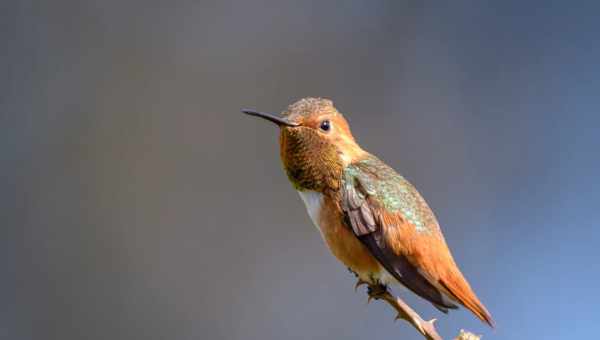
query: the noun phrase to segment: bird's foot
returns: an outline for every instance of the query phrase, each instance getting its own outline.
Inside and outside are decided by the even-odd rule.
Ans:
[[[428,340],[443,340],[437,332],[434,325],[435,319],[427,321],[423,320],[415,311],[402,300],[399,298],[395,297],[390,293],[385,285],[379,284],[372,285],[370,284],[368,288],[369,302],[373,299],[386,301],[398,314],[394,320],[403,319],[410,323],[414,327]]]
[[[369,284],[367,294],[368,292],[368,303],[372,301],[373,299],[377,300],[382,299],[384,298],[385,294],[389,294],[389,293],[386,286],[382,284],[376,284],[374,285],[370,285]]]

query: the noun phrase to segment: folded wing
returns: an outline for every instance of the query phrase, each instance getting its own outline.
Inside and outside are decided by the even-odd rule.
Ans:
[[[372,155],[370,158],[352,164],[345,169],[341,194],[342,209],[348,226],[369,251],[388,272],[403,285],[418,295],[432,303],[435,307],[444,312],[458,307],[454,302],[459,302],[488,324],[492,325],[491,316],[479,301],[453,260],[434,215],[414,187],[392,169]]]

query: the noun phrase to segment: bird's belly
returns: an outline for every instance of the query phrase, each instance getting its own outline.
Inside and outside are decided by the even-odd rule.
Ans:
[[[370,282],[382,280],[387,273],[370,253],[368,250],[353,233],[350,229],[345,226],[343,222],[343,216],[339,208],[331,198],[317,192],[311,191],[299,192],[306,206],[311,219],[320,232],[326,244],[333,255],[346,266],[358,275],[362,279]]]

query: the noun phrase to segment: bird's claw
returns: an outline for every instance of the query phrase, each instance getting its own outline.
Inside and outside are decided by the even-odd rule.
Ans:
[[[360,286],[368,284],[369,283],[359,278],[354,287],[355,292],[357,291]]]
[[[377,285],[369,285],[368,288],[368,299],[367,304],[371,302],[373,299],[378,300],[376,299],[381,299],[387,292],[388,294],[387,288],[386,286],[379,284]]]
[[[385,301],[395,309],[397,313],[395,320],[402,319],[408,322],[428,340],[443,340],[437,332],[434,324],[437,319],[432,319],[428,321],[423,320],[412,308],[399,298],[393,296],[387,289],[387,287],[381,284],[377,284],[373,285],[369,285],[368,290],[369,302],[374,299]]]

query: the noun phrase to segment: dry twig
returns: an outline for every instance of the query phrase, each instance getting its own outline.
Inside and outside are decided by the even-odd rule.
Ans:
[[[381,285],[368,285],[369,302],[373,299],[386,301],[392,308],[394,308],[397,312],[396,320],[403,319],[410,323],[417,330],[428,340],[444,340],[437,332],[434,325],[436,319],[426,321],[401,299],[393,296],[385,286]],[[454,340],[479,340],[480,337],[468,332],[461,330],[460,334]],[[360,280],[356,284],[355,288],[367,283]]]

